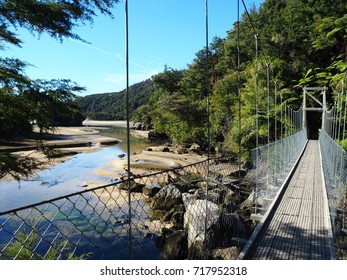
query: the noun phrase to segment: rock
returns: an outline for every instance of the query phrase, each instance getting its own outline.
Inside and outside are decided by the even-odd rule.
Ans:
[[[219,200],[219,194],[213,190],[208,191],[207,195],[206,192],[206,191],[202,189],[198,189],[194,194],[194,198],[195,197],[198,199],[203,199],[203,200],[207,199],[207,200],[212,202],[216,204],[220,203]]]
[[[142,189],[143,194],[149,197],[153,197],[162,189],[158,187],[146,186]]]
[[[219,247],[229,247],[235,244],[234,240],[235,236],[237,238],[247,239],[247,235],[249,231],[247,226],[244,220],[235,213],[222,213],[218,218],[218,219],[210,228],[208,232],[208,240],[209,248],[213,249]]]
[[[254,202],[255,198],[254,195],[255,195],[254,191],[252,191],[246,200],[241,203],[240,208],[241,210],[253,207]]]
[[[180,148],[176,150],[176,153],[179,154],[187,154],[189,152],[188,149],[182,148]]]
[[[220,187],[213,189],[209,190],[206,195],[206,190],[202,189],[197,189],[193,195],[194,198],[199,199],[206,199],[214,203],[219,204],[227,204],[231,202],[233,200],[234,196],[234,192],[231,190],[225,187]]]
[[[197,185],[199,188],[206,189],[207,183],[206,181],[201,181],[197,183]],[[208,185],[208,189],[210,190],[218,187],[218,184],[213,182],[209,181]]]
[[[170,149],[168,147],[164,147],[162,150],[162,152],[170,152]]]
[[[165,216],[166,214],[167,216],[167,211],[165,210],[159,210],[149,209],[148,212],[148,217],[149,217],[151,221],[158,220],[159,220],[163,221]]]
[[[190,146],[189,151],[194,152],[198,152],[202,149],[201,148],[198,144],[195,143]]]
[[[245,170],[241,170],[243,169],[239,170],[238,170],[229,174],[228,176],[230,176],[236,178],[243,178],[247,175],[247,171]]]
[[[151,204],[151,208],[155,210],[169,210],[176,205],[181,204],[182,204],[182,195],[181,193],[174,185],[170,184],[171,185],[164,186],[153,198],[153,200]]]
[[[194,200],[196,200],[196,198],[193,194],[187,193],[183,193],[182,196],[182,200],[185,207],[186,209],[190,203]]]
[[[172,224],[174,226],[179,229],[183,229],[184,217],[184,213],[183,211],[181,212],[175,212],[171,217],[170,221]]]
[[[123,154],[118,155],[119,158],[124,158],[126,156],[123,152]]]
[[[218,206],[218,205],[212,202],[204,200],[196,200],[192,199],[186,207],[186,212],[184,215],[184,227],[188,232],[188,246],[190,247],[194,242],[199,241],[205,242],[205,237],[206,229],[208,230],[211,226],[217,222],[221,213],[221,211]]]
[[[162,221],[167,222],[171,220],[171,218],[173,215],[175,211],[173,207],[171,210],[167,211],[163,217]]]
[[[219,248],[215,249],[210,253],[210,257],[215,260],[236,260],[239,254],[239,249],[235,246],[232,247],[224,248]]]
[[[173,233],[174,231],[171,229],[164,227],[163,227],[161,232],[162,236],[167,236]]]
[[[180,185],[180,183],[176,183],[174,184],[177,189],[182,193],[184,193],[188,192],[191,187],[192,189],[192,186],[184,182],[183,181]]]
[[[182,230],[178,230],[169,235],[167,237],[166,235],[166,240],[162,250],[162,254],[164,259],[173,260],[186,259],[188,254],[187,241],[187,237],[188,235],[186,231]]]
[[[141,130],[142,128],[142,123],[138,122],[133,125],[133,129],[137,130]]]
[[[204,243],[201,241],[195,241],[194,243],[189,246],[188,251],[188,259],[197,260],[201,259],[206,259],[205,257],[206,253],[206,249]]]
[[[130,192],[142,192],[142,190],[145,186],[144,184],[136,183],[136,182],[132,180],[131,183],[130,188]],[[126,182],[122,183],[121,182],[118,186],[119,189],[128,191],[128,183]]]

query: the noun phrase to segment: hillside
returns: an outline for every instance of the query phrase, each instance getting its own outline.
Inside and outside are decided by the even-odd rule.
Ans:
[[[122,120],[126,119],[126,108],[125,106],[126,90],[118,92],[106,93],[94,94],[79,98],[76,100],[76,104],[83,112],[88,118],[95,120]],[[150,95],[154,92],[153,82],[150,78],[146,80],[141,82],[133,85],[129,87],[129,91],[130,111],[132,112],[142,105],[147,103]]]

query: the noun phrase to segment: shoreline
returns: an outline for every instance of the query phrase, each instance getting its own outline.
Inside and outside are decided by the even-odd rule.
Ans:
[[[50,147],[54,147],[60,154],[53,158],[49,158],[42,152],[37,150],[37,140],[33,138],[21,139],[16,141],[6,142],[0,140],[0,151],[10,152],[22,156],[27,156],[32,157],[39,161],[42,165],[40,169],[34,171],[34,174],[39,171],[49,168],[55,165],[69,160],[72,155],[80,153],[91,153],[96,152],[105,147],[122,142],[116,138],[100,136],[100,131],[105,129],[106,124],[117,124],[117,126],[124,127],[125,121],[118,121],[106,122],[98,121],[99,127],[84,126],[80,127],[57,127],[56,130],[45,134],[45,140],[43,140],[44,145]],[[131,168],[131,172],[137,175],[143,175],[184,166],[204,160],[205,157],[191,152],[187,149],[182,152],[180,148],[169,145],[161,146],[154,145],[140,152],[130,155]],[[126,173],[127,165],[127,157],[125,151],[124,156],[105,163],[102,167],[96,170],[93,175],[97,177],[101,176],[113,180]],[[131,129],[131,135],[135,137],[148,138],[148,131],[136,130]],[[14,180],[9,174],[0,180],[3,181],[10,181]],[[96,124],[95,121],[89,123]]]
[[[206,156],[199,155],[195,153],[179,153],[177,148],[172,148],[167,152],[167,146],[156,146],[154,147],[150,147],[138,154],[131,155],[130,160],[130,170],[132,174],[140,176],[181,167],[200,162],[206,159]],[[128,170],[127,161],[127,157],[119,158],[107,163],[103,167],[96,170],[92,175],[98,176],[107,177],[113,180],[118,179],[127,174],[125,170]]]

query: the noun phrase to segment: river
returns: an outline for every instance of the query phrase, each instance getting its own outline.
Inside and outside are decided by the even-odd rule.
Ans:
[[[127,147],[126,140],[127,132],[125,128],[119,127],[113,127],[109,129],[103,129],[101,134],[107,136],[117,138],[121,140],[119,144],[112,146],[108,146],[91,153],[80,153],[71,157],[67,160],[37,173],[35,177],[25,180],[19,182],[15,181],[0,181],[0,212],[9,210],[69,194],[83,190],[83,185],[88,181],[100,181],[106,184],[110,182],[110,178],[92,175],[96,169],[103,167],[107,163],[118,158],[119,155],[126,154]],[[138,153],[150,145],[145,139],[135,137],[131,137],[131,153]]]

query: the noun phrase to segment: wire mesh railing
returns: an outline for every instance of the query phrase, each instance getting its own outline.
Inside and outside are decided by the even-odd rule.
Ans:
[[[239,240],[246,239],[252,232],[248,219],[240,213],[238,205],[248,197],[250,191],[242,190],[235,175],[240,168],[229,158],[210,159],[208,174],[207,170],[208,160],[202,162],[176,169],[141,176],[131,175],[131,180],[123,180],[104,186],[96,187],[66,196],[0,213],[0,259],[208,259],[232,259],[237,257],[238,251],[242,246]]]
[[[346,195],[347,197],[347,152],[335,141],[341,141],[344,137],[344,132],[345,126],[341,119],[343,108],[337,109],[337,107],[333,107],[330,111],[323,111],[323,128],[320,132],[319,139],[322,158],[322,162],[325,179],[325,183],[328,197],[329,208],[336,250],[337,258],[342,259],[347,259],[347,206]]]
[[[306,129],[302,129],[294,134],[273,142],[267,145],[251,150],[251,159],[254,167],[253,176],[255,176],[256,185],[254,197],[255,199],[255,213],[258,214],[264,215],[267,210],[278,193],[279,189],[298,159],[306,144],[307,140],[307,136]]]
[[[287,177],[295,163],[299,157],[305,146],[307,141],[307,133],[306,129],[303,129],[303,112],[302,108],[296,111],[289,106],[284,101],[284,105],[281,109],[280,127],[275,126],[275,141],[271,142],[268,139],[268,144],[251,150],[250,159],[253,167],[252,172],[256,185],[254,191],[254,198],[255,206],[254,213],[257,214],[264,215],[273,201],[286,177]],[[279,135],[281,139],[277,140],[277,128],[279,129]],[[269,126],[268,137],[270,139],[270,128]]]

